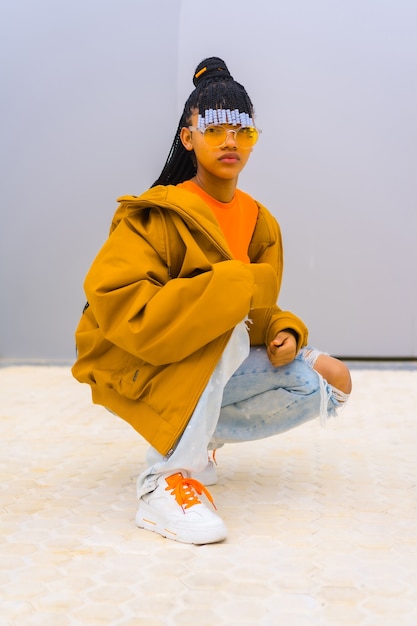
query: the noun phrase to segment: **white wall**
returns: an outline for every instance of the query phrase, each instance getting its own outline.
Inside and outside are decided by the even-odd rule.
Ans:
[[[152,183],[164,162],[178,122],[174,101],[176,93],[179,1],[167,0],[148,2],[141,0],[8,0],[0,10],[0,45],[5,77],[1,89],[1,120],[6,122],[2,135],[1,156],[3,226],[0,235],[0,273],[2,301],[0,309],[0,357],[19,358],[71,359],[74,355],[74,331],[84,303],[82,284],[86,271],[107,234],[118,196],[127,193],[139,193]]]
[[[254,102],[259,126],[264,132],[241,179],[241,186],[267,205],[281,221],[287,262],[281,304],[299,314],[309,324],[312,342],[331,353],[347,356],[417,356],[417,307],[416,268],[417,200],[416,177],[417,43],[414,33],[417,5],[410,0],[331,0],[280,2],[239,0],[238,10],[209,11],[207,3],[165,0],[151,3],[138,0],[73,0],[69,2],[10,0],[0,8],[3,84],[0,106],[5,126],[1,148],[3,223],[0,235],[1,274],[0,357],[10,358],[72,359],[74,329],[84,302],[81,281],[106,235],[118,194],[143,192],[159,173],[165,159],[186,97],[192,89],[191,76],[196,65],[205,55],[223,56],[235,78],[246,86]]]

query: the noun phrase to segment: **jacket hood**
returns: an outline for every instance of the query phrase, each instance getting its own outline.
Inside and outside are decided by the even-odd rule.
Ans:
[[[152,188],[148,190],[139,196],[124,195],[118,198],[119,206],[113,218],[110,230],[110,234],[125,217],[129,217],[138,212],[153,207],[157,207],[176,212],[188,223],[208,232],[212,232],[214,227],[217,237],[220,232],[220,228],[211,210],[199,196],[187,190],[171,185],[164,186],[160,185]]]
[[[212,245],[221,251],[225,259],[231,259],[232,256],[219,224],[209,206],[196,194],[184,189],[171,185],[165,186],[161,185],[151,188],[140,196],[125,195],[118,198],[119,206],[113,218],[110,230],[110,235],[122,221],[126,220],[134,223],[137,219],[141,220],[141,213],[151,209],[161,212],[167,211],[177,214],[187,225],[190,231],[198,231],[203,234],[211,241]],[[168,269],[171,274],[172,256],[173,252],[170,243],[170,239],[167,228],[166,221],[162,220]]]

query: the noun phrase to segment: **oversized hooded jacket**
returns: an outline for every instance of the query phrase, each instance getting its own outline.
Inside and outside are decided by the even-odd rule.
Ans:
[[[111,227],[109,237],[93,262],[85,281],[85,290],[88,301],[76,331],[77,359],[71,370],[76,379],[91,386],[93,402],[104,406],[128,422],[163,455],[170,452],[181,435],[236,325],[248,316],[251,345],[268,344],[280,330],[292,329],[297,336],[297,348],[307,343],[307,329],[301,320],[292,313],[280,310],[276,304],[282,276],[283,256],[280,230],[275,218],[258,202],[259,214],[248,252],[251,264],[233,259],[223,234],[211,210],[198,195],[174,186],[156,186],[139,197],[121,196]]]

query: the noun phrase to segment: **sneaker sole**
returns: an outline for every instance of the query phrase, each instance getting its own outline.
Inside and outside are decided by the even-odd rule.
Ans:
[[[157,517],[154,511],[150,511],[145,503],[141,501],[135,520],[138,527],[160,534],[164,537],[178,542],[199,545],[220,542],[227,538],[227,530],[220,517],[217,525],[202,525],[196,530],[183,529],[171,530],[165,520]]]

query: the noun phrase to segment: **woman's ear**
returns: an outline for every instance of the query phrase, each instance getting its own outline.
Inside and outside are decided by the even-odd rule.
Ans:
[[[180,132],[180,138],[183,145],[186,150],[191,151],[193,150],[192,133],[187,127],[182,127],[181,131]]]

